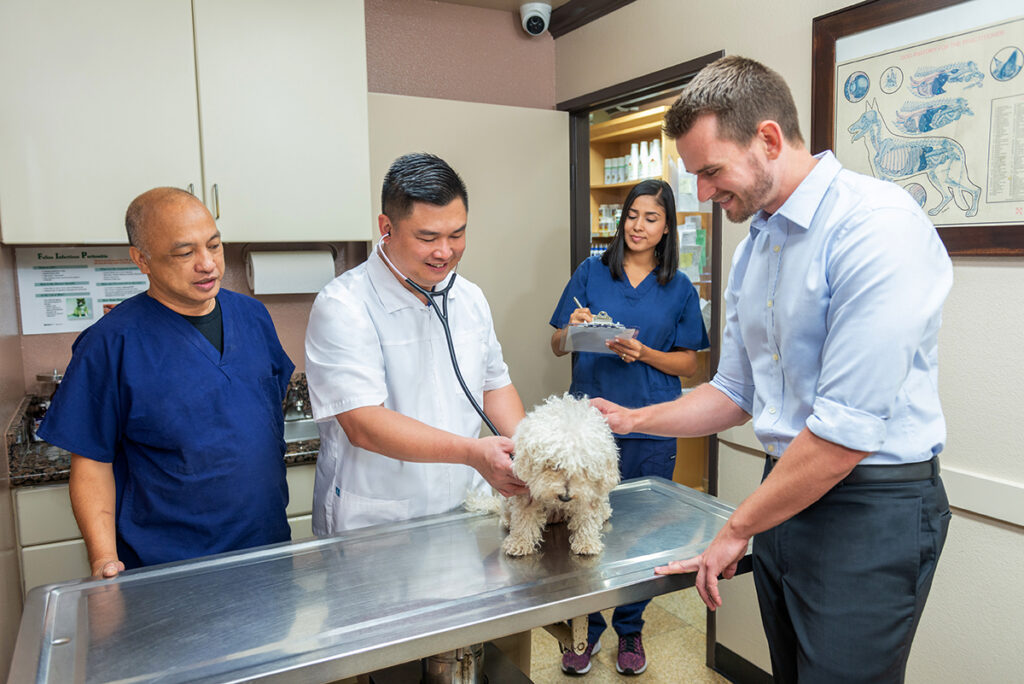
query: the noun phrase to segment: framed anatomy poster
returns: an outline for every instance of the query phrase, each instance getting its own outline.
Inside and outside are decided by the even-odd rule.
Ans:
[[[815,152],[831,148],[846,168],[899,184],[921,205],[936,226],[950,254],[995,255],[1024,254],[1024,5],[997,0],[873,0],[813,20],[814,55],[812,101],[812,146]]]

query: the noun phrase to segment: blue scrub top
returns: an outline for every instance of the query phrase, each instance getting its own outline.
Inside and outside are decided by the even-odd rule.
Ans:
[[[121,303],[75,339],[72,359],[39,432],[46,441],[89,459],[113,463],[116,489],[116,525],[119,556],[128,569],[289,540],[290,532],[285,513],[288,497],[285,475],[282,404],[294,366],[282,349],[267,310],[257,300],[222,289],[217,296],[223,313],[224,347],[222,354],[186,319],[143,293]]]
[[[572,313],[577,307],[574,297],[594,313],[605,311],[617,322],[638,330],[638,339],[647,346],[658,351],[667,352],[675,348],[698,350],[710,345],[700,310],[699,296],[691,282],[682,272],[677,272],[668,283],[660,285],[653,270],[635,289],[626,277],[614,281],[608,267],[601,262],[601,256],[592,256],[579,266],[566,286],[550,320],[552,327],[559,328],[566,326]],[[662,372],[643,362],[625,363],[616,354],[574,353],[571,393],[604,398],[631,409],[674,399],[681,394],[680,378]],[[632,432],[628,437],[662,438]]]

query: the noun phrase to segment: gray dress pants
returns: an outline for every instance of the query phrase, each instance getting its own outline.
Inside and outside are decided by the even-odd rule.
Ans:
[[[753,573],[763,622],[770,649],[775,683],[816,684],[903,682],[910,648],[945,540],[951,514],[940,476],[912,482],[839,484],[818,501],[788,521],[753,538]],[[772,466],[766,462],[765,477]]]

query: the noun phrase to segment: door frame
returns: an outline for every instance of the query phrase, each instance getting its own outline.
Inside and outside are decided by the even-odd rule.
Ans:
[[[570,274],[589,256],[590,234],[590,202],[589,113],[596,109],[612,105],[620,101],[685,85],[705,66],[724,56],[724,49],[558,103],[556,109],[569,112],[570,194]],[[714,205],[712,212],[712,237],[711,328],[708,332],[711,344],[710,377],[716,372],[720,354],[721,334],[722,254],[722,220],[720,206]],[[717,434],[708,438],[708,495],[717,496],[719,471]],[[715,614],[707,610],[706,635],[706,666],[716,670],[716,648],[717,642]]]

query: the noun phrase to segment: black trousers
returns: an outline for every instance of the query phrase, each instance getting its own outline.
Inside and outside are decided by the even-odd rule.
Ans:
[[[770,650],[774,679],[779,684],[903,682],[909,652],[945,539],[951,515],[943,484],[937,474],[931,479],[902,483],[839,484],[818,501],[788,521],[753,538],[753,571],[762,619]],[[769,458],[764,471],[766,477],[772,465]]]

